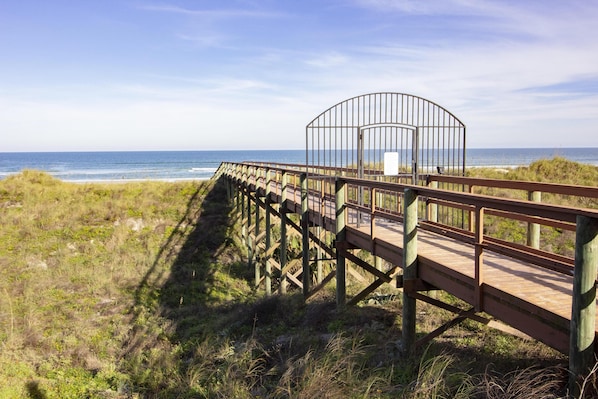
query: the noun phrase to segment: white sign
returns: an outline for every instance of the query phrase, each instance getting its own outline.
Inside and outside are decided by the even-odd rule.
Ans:
[[[398,175],[399,165],[399,152],[384,152],[384,176],[394,176]]]

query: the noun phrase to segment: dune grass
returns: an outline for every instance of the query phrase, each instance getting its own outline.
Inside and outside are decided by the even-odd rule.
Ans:
[[[38,171],[25,171],[0,182],[0,398],[244,398],[263,397],[286,398],[354,398],[557,397],[563,393],[566,358],[536,342],[508,336],[473,322],[464,322],[412,359],[400,356],[400,297],[391,287],[382,300],[371,300],[339,312],[328,290],[306,304],[299,293],[267,298],[250,287],[253,271],[247,268],[242,245],[235,241],[236,218],[232,216],[223,187],[216,182],[96,184],[67,184]],[[440,310],[424,305],[418,307],[418,329],[428,330],[449,317]]]

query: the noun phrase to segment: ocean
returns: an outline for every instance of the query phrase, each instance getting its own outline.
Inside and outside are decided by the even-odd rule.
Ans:
[[[25,169],[32,169],[44,171],[64,181],[79,182],[158,180],[170,181],[204,179],[210,178],[216,170],[221,162],[261,161],[283,163],[305,163],[305,150],[254,150],[250,151],[150,151],[128,152],[24,152],[0,153],[0,180]],[[548,159],[558,156],[577,162],[598,166],[598,148],[539,148],[519,149],[467,149],[467,167],[486,167],[507,168],[527,165],[539,159]]]

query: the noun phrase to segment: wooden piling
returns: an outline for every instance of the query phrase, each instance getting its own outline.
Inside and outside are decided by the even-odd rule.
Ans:
[[[337,248],[336,253],[336,297],[337,307],[341,308],[345,306],[346,302],[346,262],[345,257],[343,254],[346,236],[346,209],[345,205],[346,183],[337,177],[335,181],[335,210],[336,244]]]
[[[594,354],[595,336],[596,302],[596,277],[598,265],[598,219],[581,216],[577,216],[573,294],[570,335],[569,372],[570,370],[569,390],[574,397],[578,397],[580,389],[579,380],[588,374],[595,361]]]
[[[254,257],[257,257],[259,231],[260,225],[260,208],[258,200],[258,195],[259,191],[256,185],[255,200],[255,205],[254,203],[255,211],[255,221],[254,240],[253,244],[254,252]],[[254,263],[254,271],[255,285],[256,289],[259,287],[261,279],[261,264],[256,260]]]
[[[265,270],[265,290],[266,296],[271,296],[272,278],[272,269],[269,256],[271,245],[271,204],[270,200],[271,190],[271,174],[269,169],[266,169],[265,208],[265,227],[266,231],[265,240],[265,254],[266,254],[264,259],[265,265],[264,264]]]
[[[302,274],[303,294],[306,299],[309,296],[311,277],[309,258],[309,225],[308,202],[308,182],[306,173],[302,173],[300,176],[301,200],[301,221],[302,243],[302,266],[303,270]]]
[[[287,263],[287,211],[286,209],[288,177],[287,172],[282,172],[281,185],[282,190],[281,192],[280,215],[280,265],[281,273],[279,291],[281,294],[285,294],[287,290],[287,276],[285,271]]]
[[[247,234],[246,239],[248,262],[248,267],[251,268],[253,264],[253,247],[252,242],[251,221],[252,217],[251,210],[251,194],[247,186],[247,199],[246,204],[247,208],[246,212],[247,218],[247,224],[246,228]]]
[[[417,279],[418,275],[417,266],[417,225],[418,221],[417,198],[417,194],[415,190],[407,188],[404,192],[404,210],[403,259],[403,274],[404,282]],[[402,350],[404,354],[412,354],[415,349],[416,315],[416,299],[410,296],[408,289],[404,288],[403,293],[402,336]]]

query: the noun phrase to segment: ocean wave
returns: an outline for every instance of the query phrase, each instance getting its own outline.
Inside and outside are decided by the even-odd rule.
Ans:
[[[217,168],[211,167],[193,167],[188,170],[188,171],[192,173],[198,173],[196,172],[205,173],[212,173],[216,172]]]

